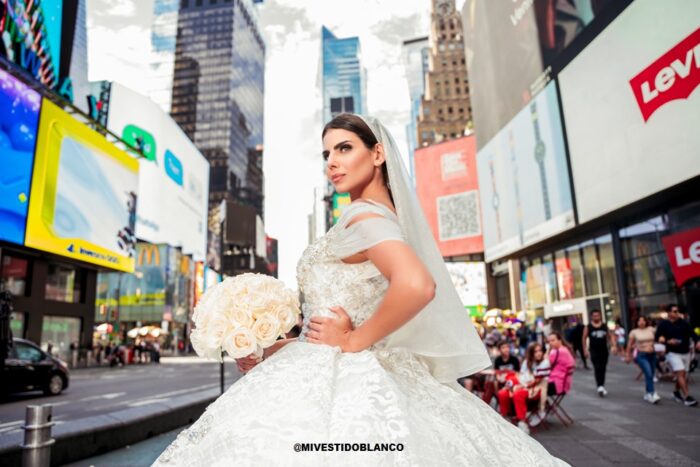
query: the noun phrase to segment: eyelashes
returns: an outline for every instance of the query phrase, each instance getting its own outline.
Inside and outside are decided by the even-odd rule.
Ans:
[[[344,144],[337,148],[341,153],[352,149],[352,146],[349,144]],[[322,156],[325,162],[326,161],[327,161],[329,157],[329,151],[323,151]]]

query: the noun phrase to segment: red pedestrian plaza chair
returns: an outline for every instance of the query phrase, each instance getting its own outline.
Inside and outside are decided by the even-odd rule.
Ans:
[[[539,428],[549,429],[549,424],[547,420],[552,414],[557,417],[565,427],[568,427],[574,423],[574,421],[561,405],[562,402],[567,394],[566,392],[548,396],[545,408],[545,415],[538,425],[533,424],[533,418],[537,415],[536,411],[529,412],[525,422],[531,430],[541,429]],[[567,381],[564,382],[569,384],[573,376],[573,368],[570,373],[567,374]]]

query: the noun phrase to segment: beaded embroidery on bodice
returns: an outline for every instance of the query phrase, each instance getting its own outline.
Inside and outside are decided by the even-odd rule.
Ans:
[[[346,263],[332,253],[331,242],[340,241],[342,224],[336,224],[323,236],[307,247],[297,265],[297,279],[302,304],[303,328],[299,340],[304,341],[304,335],[308,327],[311,316],[320,316],[335,317],[334,313],[329,310],[330,307],[339,306],[343,307],[356,327],[369,318],[379,305],[389,285],[388,281],[374,265],[371,261],[354,264]],[[372,347],[381,348],[381,341]]]

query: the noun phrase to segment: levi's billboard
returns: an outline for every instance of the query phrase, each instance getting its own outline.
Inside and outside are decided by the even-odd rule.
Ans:
[[[680,288],[687,280],[700,276],[700,228],[696,228],[671,235],[661,238],[677,284]]]
[[[694,177],[700,174],[700,71],[700,2],[686,1],[660,2],[653,0],[637,0],[626,9],[559,74],[560,86],[567,133],[579,221],[586,222]]]

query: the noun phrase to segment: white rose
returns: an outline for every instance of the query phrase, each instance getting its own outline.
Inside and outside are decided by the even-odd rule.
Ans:
[[[280,328],[279,330],[280,334],[284,334],[290,331],[295,324],[297,320],[297,316],[292,309],[287,306],[279,306],[274,309],[274,315],[278,320],[280,324]]]
[[[263,348],[267,348],[275,342],[279,334],[280,323],[276,316],[270,313],[268,313],[257,318],[252,328],[252,331],[257,341]]]
[[[235,323],[237,327],[244,327],[249,328],[253,326],[254,320],[252,313],[244,306],[235,306],[229,313],[229,317],[233,323]]]
[[[207,341],[202,330],[200,329],[193,329],[190,334],[190,341],[195,351],[200,357],[214,359],[220,361],[222,361],[221,351],[219,347],[210,347],[207,345]]]
[[[226,336],[224,340],[223,347],[232,358],[242,358],[256,352],[258,347],[255,337],[250,329],[241,327],[235,329]]]

